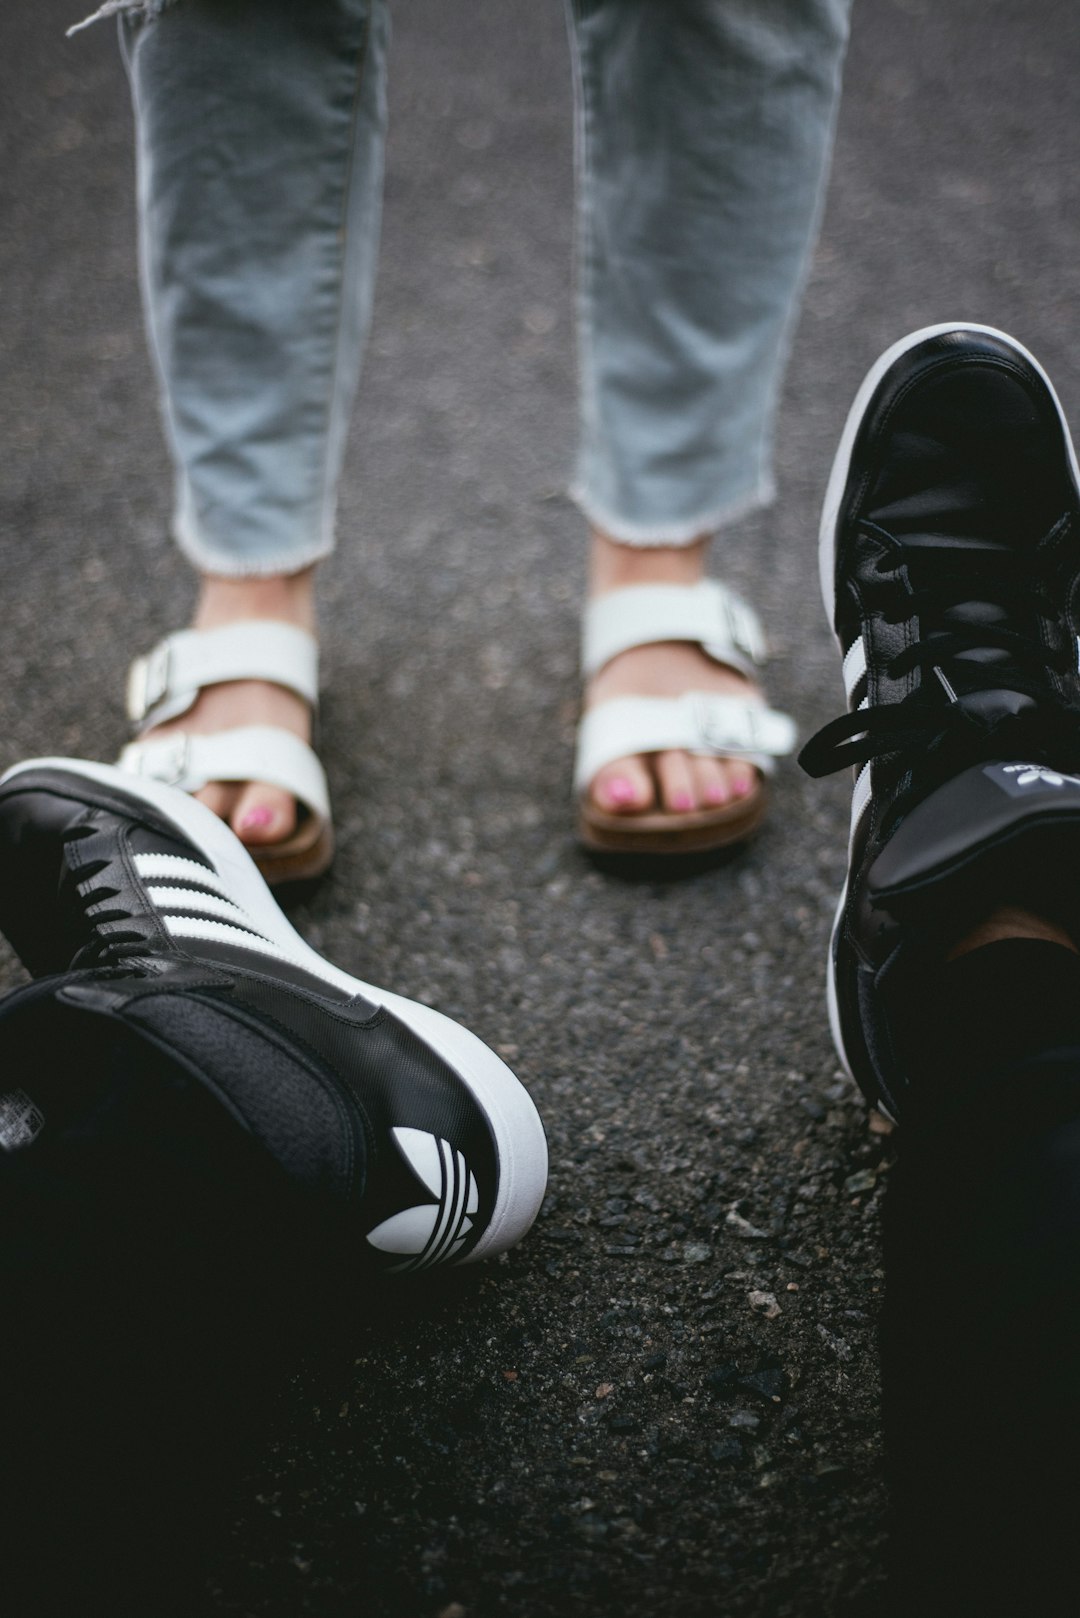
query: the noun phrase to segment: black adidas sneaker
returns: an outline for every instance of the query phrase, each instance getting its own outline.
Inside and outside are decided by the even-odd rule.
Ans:
[[[188,1111],[211,1098],[298,1183],[346,1218],[360,1250],[381,1270],[409,1272],[480,1259],[517,1243],[534,1220],[545,1188],[547,1156],[543,1128],[530,1096],[504,1063],[473,1034],[430,1008],[360,982],[325,961],[303,942],[284,917],[242,845],[216,816],[186,794],[101,764],[46,758],[18,766],[0,781],[0,926],[36,981],[0,1001],[0,1147],[24,1161],[85,1138],[83,1110],[108,1123],[127,1106],[132,1047],[141,1049],[147,1084],[185,1093]]]
[[[813,776],[855,766],[848,876],[837,910],[828,963],[828,1000],[833,1036],[842,1061],[871,1100],[897,1116],[907,1084],[892,1007],[917,1005],[921,966],[997,903],[1010,902],[1080,923],[1080,500],[1076,459],[1059,401],[1038,362],[1011,338],[987,327],[960,325],[923,329],[890,348],[870,371],[849,414],[828,486],[820,535],[821,579],[826,608],[838,639],[850,712],[825,727],[803,748],[800,763]]]

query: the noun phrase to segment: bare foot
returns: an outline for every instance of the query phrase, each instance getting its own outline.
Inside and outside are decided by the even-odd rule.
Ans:
[[[675,813],[722,806],[752,792],[758,772],[745,761],[703,757],[677,750],[654,754],[629,756],[602,767],[590,785],[590,797],[597,808],[608,813],[638,814],[658,805]],[[689,690],[732,695],[758,694],[757,686],[735,670],[716,663],[698,646],[687,642],[664,642],[630,649],[613,658],[588,681],[585,694],[586,710],[612,698],[630,696],[677,697]],[[639,584],[693,585],[704,578],[706,538],[685,547],[638,548],[619,544],[593,529],[590,557],[590,595]]]
[[[947,951],[945,959],[951,961],[991,943],[1016,938],[1039,940],[1058,944],[1074,953],[1079,953],[1076,942],[1058,923],[1015,905],[1001,905],[991,909],[979,922],[969,928]]]
[[[206,735],[241,726],[267,724],[289,730],[307,743],[311,738],[311,713],[306,703],[292,692],[268,682],[252,680],[228,682],[205,688],[187,712],[148,731],[143,739],[157,738],[178,730]],[[313,632],[315,627],[314,567],[297,574],[251,579],[203,575],[193,628],[210,629],[241,620],[263,619],[278,620]],[[280,788],[262,782],[239,783],[211,783],[194,795],[227,822],[244,843],[252,847],[284,841],[296,828],[297,812],[295,800]]]

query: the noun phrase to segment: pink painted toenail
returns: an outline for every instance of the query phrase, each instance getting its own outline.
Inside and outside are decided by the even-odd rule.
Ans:
[[[256,829],[264,829],[273,823],[273,812],[264,806],[256,806],[248,811],[239,822],[239,830]]]
[[[621,806],[630,804],[636,801],[637,794],[632,782],[625,778],[616,778],[607,783],[605,790],[606,796],[611,804]]]
[[[740,776],[732,782],[732,791],[736,797],[741,798],[747,796],[751,792],[752,786],[751,778]]]
[[[693,808],[693,799],[690,793],[684,791],[673,794],[671,801],[673,808],[680,811],[686,811]]]
[[[712,783],[706,789],[705,796],[708,803],[714,805],[724,805],[728,800],[729,795],[726,788],[718,783]]]

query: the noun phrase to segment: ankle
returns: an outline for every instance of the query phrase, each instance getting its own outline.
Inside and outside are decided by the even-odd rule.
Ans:
[[[945,955],[945,961],[951,961],[987,945],[1010,939],[1029,939],[1058,944],[1075,954],[1080,953],[1072,936],[1058,923],[1017,906],[1001,905],[992,910],[954,942]]]
[[[264,618],[282,621],[314,632],[316,624],[314,581],[316,569],[312,566],[294,574],[239,578],[208,574],[201,575],[198,603],[194,620],[195,628],[208,629],[239,620]]]
[[[594,595],[633,585],[650,583],[688,585],[696,583],[704,576],[708,537],[704,536],[687,545],[647,547],[623,544],[611,538],[600,530],[590,529],[589,593]]]

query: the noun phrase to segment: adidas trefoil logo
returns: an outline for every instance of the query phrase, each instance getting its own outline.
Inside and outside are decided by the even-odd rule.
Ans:
[[[1023,787],[1039,782],[1049,786],[1060,787],[1068,783],[1075,786],[1080,786],[1080,777],[1060,773],[1043,766],[1031,764],[1014,764],[1003,766],[1003,773],[1014,776],[1016,785]]]
[[[421,1203],[395,1214],[367,1234],[367,1242],[383,1253],[407,1255],[404,1262],[390,1266],[393,1271],[418,1270],[452,1258],[464,1244],[479,1206],[478,1187],[461,1153],[440,1137],[412,1128],[392,1128],[391,1135],[411,1170],[437,1201]]]

